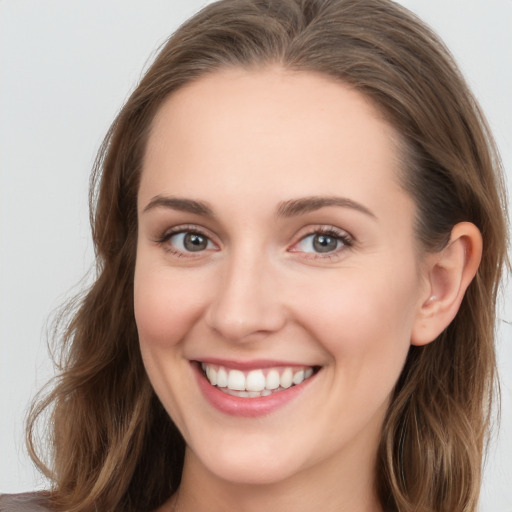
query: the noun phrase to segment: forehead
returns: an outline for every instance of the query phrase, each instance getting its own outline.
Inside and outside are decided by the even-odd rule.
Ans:
[[[144,201],[157,194],[178,192],[191,197],[198,194],[215,192],[228,201],[241,194],[248,200],[263,193],[268,200],[286,190],[290,196],[348,194],[355,200],[381,195],[384,185],[402,193],[397,176],[399,167],[398,136],[373,105],[361,94],[347,85],[321,75],[305,72],[292,72],[275,68],[253,71],[231,69],[213,73],[189,84],[171,95],[161,107],[153,122],[145,156],[139,197]]]

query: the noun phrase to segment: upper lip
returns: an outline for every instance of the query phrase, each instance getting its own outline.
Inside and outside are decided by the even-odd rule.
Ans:
[[[249,371],[255,369],[259,369],[277,367],[313,367],[318,365],[306,363],[267,359],[239,360],[206,357],[206,358],[195,359],[199,363],[203,363],[221,366],[232,369],[235,369],[243,371]]]

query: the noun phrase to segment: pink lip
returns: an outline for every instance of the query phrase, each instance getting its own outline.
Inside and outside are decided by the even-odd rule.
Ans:
[[[211,405],[221,412],[229,415],[243,417],[255,417],[267,415],[290,402],[302,393],[302,391],[314,380],[315,375],[299,384],[282,391],[277,392],[265,397],[249,398],[240,397],[229,395],[219,390],[216,386],[212,386],[203,374],[198,363],[194,362],[192,365],[199,387],[206,399]],[[213,364],[220,364],[235,369],[246,369],[268,367],[272,365],[262,366],[255,366],[252,361],[249,366],[242,364],[242,368],[239,366],[233,366],[232,360],[228,364],[220,362],[214,362],[210,358],[207,362]],[[283,366],[282,362],[278,364],[273,363],[273,366]]]

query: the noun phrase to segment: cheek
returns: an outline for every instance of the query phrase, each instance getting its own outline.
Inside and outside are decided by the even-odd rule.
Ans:
[[[135,270],[134,283],[134,308],[141,352],[145,367],[153,388],[170,416],[182,432],[187,433],[186,423],[182,413],[191,405],[183,403],[184,397],[188,396],[182,385],[189,379],[190,366],[183,363],[183,344],[201,313],[203,306],[197,299],[204,296],[201,292],[201,279],[195,280],[171,269],[167,265],[149,263],[142,257],[138,257]]]
[[[308,313],[305,319],[309,329],[336,361],[336,364],[358,368],[364,366],[378,372],[389,367],[399,371],[409,347],[411,334],[415,315],[415,305],[417,301],[418,283],[414,269],[401,271],[399,279],[394,278],[395,273],[388,275],[377,270],[372,273],[370,268],[350,269],[345,275],[341,275],[327,284],[307,294],[307,302],[302,305],[302,310]]]
[[[134,284],[134,301],[135,317],[141,345],[150,345],[156,347],[167,348],[179,343],[192,327],[197,318],[201,315],[202,307],[201,299],[203,295],[198,287],[201,282],[195,283],[196,280],[165,269],[145,267],[142,262],[136,266]]]

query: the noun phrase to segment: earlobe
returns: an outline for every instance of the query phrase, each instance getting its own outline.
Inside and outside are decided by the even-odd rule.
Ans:
[[[463,222],[454,226],[448,244],[441,251],[427,255],[425,273],[427,284],[425,296],[420,305],[414,327],[411,336],[411,344],[420,346],[425,345],[435,340],[451,322],[455,317],[468,287],[475,275],[480,263],[482,252],[482,239],[480,231],[473,223]]]

